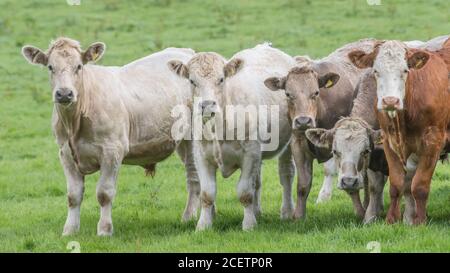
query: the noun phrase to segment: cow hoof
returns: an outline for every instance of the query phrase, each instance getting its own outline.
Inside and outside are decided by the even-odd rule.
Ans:
[[[244,217],[244,219],[242,225],[242,229],[245,231],[249,231],[253,230],[256,227],[257,223],[256,218],[253,214],[253,216]]]
[[[281,211],[280,216],[281,220],[288,220],[293,218],[293,214],[294,214],[292,207],[287,207],[289,208],[282,208]]]
[[[63,231],[62,236],[68,236],[76,234],[79,230],[79,225],[65,225]]]
[[[100,236],[111,236],[113,233],[113,228],[112,223],[101,223],[99,222],[97,230],[97,235]]]
[[[318,197],[316,201],[316,204],[318,204],[326,202],[331,200],[331,192],[320,192]]]
[[[211,228],[212,227],[212,223],[201,223],[199,222],[196,227],[196,231],[203,231]]]
[[[196,219],[197,217],[196,212],[192,213],[193,212],[185,212],[182,217],[182,222],[185,222],[183,223],[189,222]]]
[[[365,216],[364,221],[363,219],[363,224],[366,225],[367,225],[371,224],[375,222],[377,218],[375,215],[371,215],[373,216]]]
[[[403,217],[403,223],[406,225],[414,225],[414,217],[413,217],[409,215],[404,214]]]

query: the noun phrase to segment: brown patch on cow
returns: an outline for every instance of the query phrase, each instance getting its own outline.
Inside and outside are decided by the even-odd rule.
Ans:
[[[97,195],[97,199],[99,203],[102,207],[108,204],[112,201],[110,197],[105,193],[103,192],[99,192]]]
[[[153,164],[149,164],[145,165],[145,175],[147,176],[151,176],[153,179],[156,174],[156,163],[151,163]]]
[[[76,198],[69,194],[67,196],[68,206],[71,208],[76,207],[78,203],[76,202]]]
[[[200,196],[201,200],[202,207],[211,207],[214,203],[213,199],[209,196],[206,192],[202,191]]]
[[[245,193],[241,195],[239,199],[242,205],[243,204],[245,206],[251,205],[253,201],[253,195],[249,193]]]

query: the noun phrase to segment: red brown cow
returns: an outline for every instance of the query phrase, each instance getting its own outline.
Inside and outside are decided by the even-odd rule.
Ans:
[[[411,224],[420,224],[426,222],[426,207],[432,176],[439,157],[446,143],[446,134],[450,121],[450,97],[447,65],[438,53],[408,48],[400,41],[385,41],[376,45],[371,53],[367,54],[361,51],[354,51],[348,54],[354,65],[360,68],[372,67],[377,83],[377,117],[384,134],[384,148],[388,162],[390,175],[390,191],[391,203],[386,219],[389,224],[400,220],[400,201],[403,193],[406,201],[403,222]]]

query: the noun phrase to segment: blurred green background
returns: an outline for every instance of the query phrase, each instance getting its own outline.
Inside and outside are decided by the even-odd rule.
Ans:
[[[381,221],[369,226],[363,226],[354,216],[350,199],[342,192],[335,190],[332,201],[319,205],[314,204],[323,178],[322,167],[316,166],[312,191],[309,199],[307,220],[302,222],[280,221],[281,190],[275,160],[265,162],[263,173],[263,215],[256,230],[250,233],[241,231],[242,208],[235,194],[235,184],[238,174],[218,182],[218,214],[212,230],[195,234],[195,222],[184,224],[180,221],[186,197],[183,166],[175,155],[159,165],[155,179],[145,177],[142,168],[127,166],[122,168],[118,184],[118,192],[113,211],[115,233],[112,238],[99,238],[95,235],[99,212],[95,194],[96,174],[86,180],[85,198],[82,207],[81,230],[79,234],[68,238],[60,236],[66,215],[65,179],[58,160],[57,147],[51,132],[50,120],[52,111],[52,102],[46,69],[29,65],[20,54],[21,46],[31,44],[46,50],[51,39],[66,36],[79,40],[84,47],[97,40],[107,43],[107,51],[100,63],[104,65],[121,65],[169,46],[193,48],[197,51],[215,51],[229,57],[236,52],[264,41],[271,41],[273,45],[292,55],[308,54],[312,57],[320,57],[349,42],[368,37],[384,39],[423,40],[450,33],[450,0],[421,1],[417,0],[381,0],[381,6],[369,6],[366,0],[317,1],[307,0],[222,0],[212,1],[190,0],[139,0],[131,1],[109,0],[81,0],[81,6],[69,6],[65,0],[49,0],[29,1],[1,0],[0,5],[0,252],[68,252],[65,245],[72,240],[80,242],[82,252],[200,252],[204,251],[233,252],[368,252],[366,245],[371,241],[381,242],[381,252],[450,252],[450,165],[439,165],[434,177],[429,205],[430,220],[427,226],[410,227],[399,224],[388,226]],[[386,193],[385,204],[389,201]]]

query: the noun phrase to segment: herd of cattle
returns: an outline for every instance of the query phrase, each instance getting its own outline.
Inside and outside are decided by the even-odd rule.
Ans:
[[[426,208],[433,172],[438,161],[445,158],[450,151],[450,36],[441,36],[426,42],[365,39],[347,44],[321,59],[311,59],[306,56],[292,57],[266,43],[238,52],[228,60],[214,52],[195,53],[192,49],[169,48],[120,67],[109,67],[91,64],[99,60],[105,51],[104,43],[94,43],[83,51],[77,41],[67,38],[57,38],[45,52],[33,46],[24,46],[22,53],[28,62],[48,67],[54,105],[52,127],[60,151],[59,156],[67,180],[68,212],[62,235],[69,235],[78,231],[80,226],[80,207],[83,197],[85,176],[100,170],[101,174],[96,191],[101,210],[97,231],[98,235],[111,235],[113,231],[111,212],[120,164],[140,165],[153,177],[156,165],[176,151],[185,165],[188,196],[182,221],[189,221],[197,216],[197,208],[201,208],[197,231],[211,227],[215,214],[216,184],[217,169],[226,178],[237,170],[241,171],[237,187],[238,198],[244,208],[243,230],[255,228],[257,215],[261,213],[262,160],[277,156],[279,177],[283,189],[281,219],[305,218],[307,199],[312,185],[313,159],[325,164],[325,179],[317,202],[330,199],[334,174],[338,172],[338,188],[346,191],[351,197],[356,214],[367,224],[383,214],[383,189],[388,176],[390,183],[390,204],[386,218],[387,224],[401,220],[400,197],[405,196],[404,223],[419,224],[426,222]],[[279,129],[278,147],[271,151],[265,151],[260,140],[243,139],[228,140],[175,140],[170,132],[175,121],[172,111],[178,104],[200,109],[202,114],[227,119],[225,111],[227,105],[276,105],[280,108],[277,124],[268,124]],[[298,179],[296,206],[292,194],[292,185],[296,171]],[[193,97],[201,97],[201,102],[194,104]],[[364,190],[364,199],[360,200],[360,190]]]

